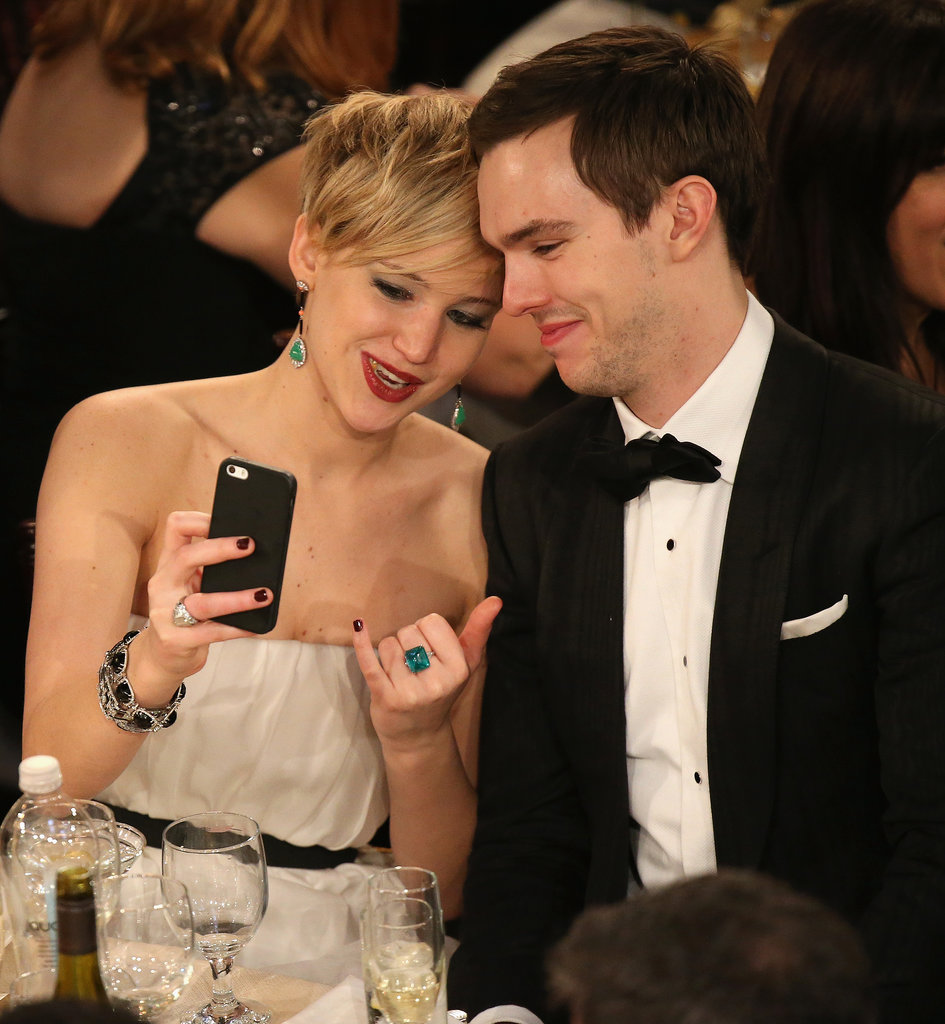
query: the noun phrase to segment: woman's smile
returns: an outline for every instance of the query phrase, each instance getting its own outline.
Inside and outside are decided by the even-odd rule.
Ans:
[[[396,370],[389,365],[378,360],[366,352],[362,352],[361,357],[365,379],[372,393],[382,400],[394,403],[404,401],[416,392],[423,381],[411,374]]]

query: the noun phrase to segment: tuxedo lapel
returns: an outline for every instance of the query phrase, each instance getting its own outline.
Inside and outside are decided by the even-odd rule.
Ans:
[[[557,590],[555,622],[549,624],[545,649],[554,652],[554,666],[550,666],[567,690],[562,710],[569,716],[565,745],[575,744],[571,763],[588,766],[585,791],[599,808],[606,808],[613,817],[615,799],[627,807],[623,656],[623,504],[573,463],[565,474],[568,494],[545,547],[550,556],[548,584]],[[623,434],[612,402],[608,401],[588,420],[586,433],[573,439],[575,452],[585,437],[603,436],[622,441]],[[626,830],[626,814],[618,825]]]
[[[775,335],[738,464],[725,533],[713,623],[708,692],[708,758],[716,852],[719,865],[758,866],[774,800],[775,742],[775,703],[780,635],[797,525],[810,496],[811,479],[820,435],[827,378],[826,352],[794,332],[777,317]]]

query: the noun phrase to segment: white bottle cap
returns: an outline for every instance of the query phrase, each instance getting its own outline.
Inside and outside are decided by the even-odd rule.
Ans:
[[[34,755],[23,760],[19,767],[19,785],[22,792],[40,794],[53,793],[62,787],[62,775],[59,762],[55,757],[47,755]]]

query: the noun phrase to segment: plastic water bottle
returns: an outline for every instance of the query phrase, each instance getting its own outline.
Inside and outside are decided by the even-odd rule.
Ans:
[[[19,770],[19,784],[23,794],[9,810],[0,825],[0,863],[2,867],[3,902],[11,936],[17,973],[22,974],[55,969],[57,965],[56,918],[56,882],[59,869],[75,864],[95,865],[94,852],[90,857],[90,843],[94,838],[92,823],[86,814],[62,792],[62,772],[56,757],[38,755],[22,760]]]

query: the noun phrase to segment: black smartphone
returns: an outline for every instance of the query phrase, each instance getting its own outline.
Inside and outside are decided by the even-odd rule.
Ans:
[[[292,473],[231,456],[221,463],[218,472],[208,537],[252,537],[255,543],[255,550],[247,557],[207,566],[203,569],[202,593],[268,588],[273,595],[273,601],[267,606],[221,616],[215,620],[257,633],[267,633],[276,625],[296,492],[296,481]]]

